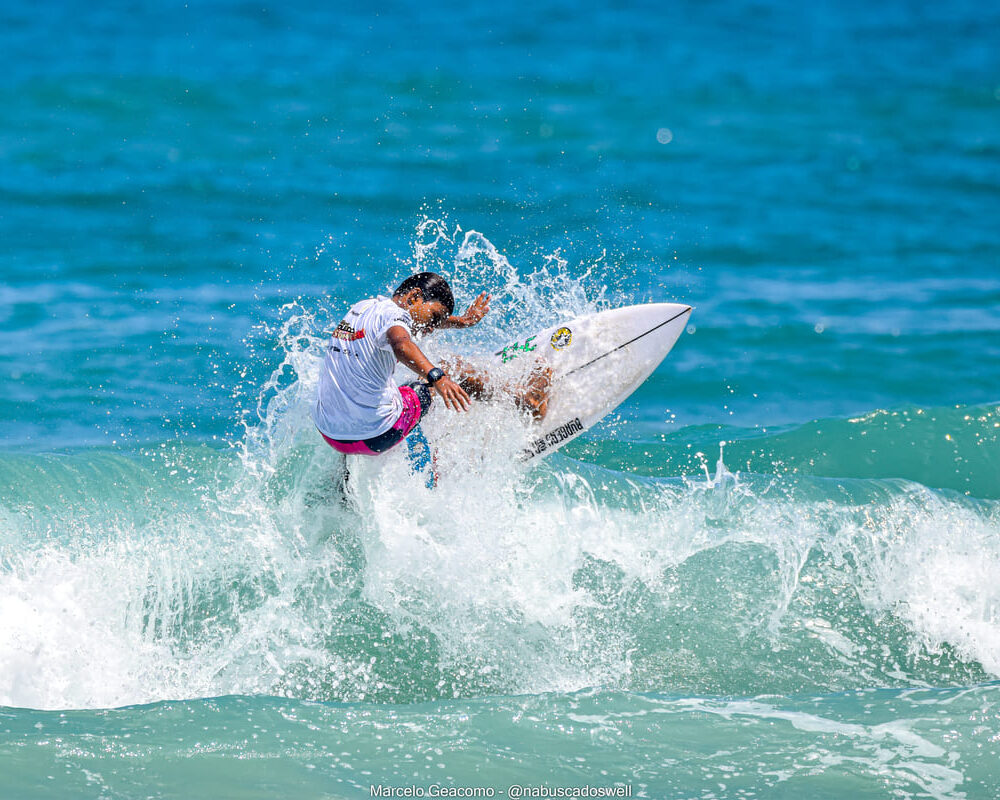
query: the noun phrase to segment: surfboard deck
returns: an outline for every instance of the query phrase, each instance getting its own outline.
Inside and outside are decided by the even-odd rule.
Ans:
[[[692,307],[683,304],[657,303],[622,307],[557,323],[533,334],[513,341],[494,354],[494,365],[508,371],[513,362],[520,362],[525,372],[546,367],[552,370],[548,409],[544,419],[527,426],[521,460],[526,461],[547,456],[573,440],[613,411],[645,381],[665,358],[686,326]]]

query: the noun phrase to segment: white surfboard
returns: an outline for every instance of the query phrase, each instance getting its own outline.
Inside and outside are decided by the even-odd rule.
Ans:
[[[616,408],[648,378],[670,351],[687,323],[692,307],[680,304],[658,303],[623,307],[562,322],[511,343],[494,354],[497,365],[507,371],[519,360],[527,371],[542,362],[553,371],[547,414],[544,419],[529,426],[521,458],[525,461],[546,456],[573,440]]]

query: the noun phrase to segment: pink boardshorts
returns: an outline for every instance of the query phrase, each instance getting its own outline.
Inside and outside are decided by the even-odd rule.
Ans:
[[[404,439],[420,421],[430,406],[431,402],[431,394],[429,386],[422,382],[416,382],[411,384],[400,386],[399,390],[403,400],[403,409],[399,417],[391,428],[385,432],[369,439],[353,441],[335,440],[321,433],[325,441],[337,451],[346,454],[358,454],[374,456],[387,451]]]

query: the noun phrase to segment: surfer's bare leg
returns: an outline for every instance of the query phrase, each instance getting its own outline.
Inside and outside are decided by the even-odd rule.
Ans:
[[[504,384],[498,387],[493,384],[486,372],[473,366],[468,362],[456,356],[442,363],[448,373],[470,397],[480,400],[489,400],[493,398],[497,389],[512,394],[516,408],[530,413],[535,420],[541,420],[546,416],[553,371],[540,359],[523,383],[513,384]]]

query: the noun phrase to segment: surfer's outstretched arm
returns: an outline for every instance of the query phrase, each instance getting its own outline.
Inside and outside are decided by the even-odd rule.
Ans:
[[[481,400],[491,399],[496,387],[512,396],[517,407],[530,413],[538,421],[546,415],[553,371],[541,360],[522,383],[493,387],[487,373],[456,357],[443,361],[442,366],[452,377],[440,373],[420,350],[403,326],[393,326],[387,333],[387,338],[398,360],[429,382],[443,398],[446,405],[454,410],[468,410],[471,397]],[[483,291],[461,316],[448,315],[439,302],[427,302],[421,290],[415,288],[404,292],[399,290],[392,299],[409,312],[417,330],[427,333],[439,328],[465,328],[479,323],[489,310],[490,295]]]

